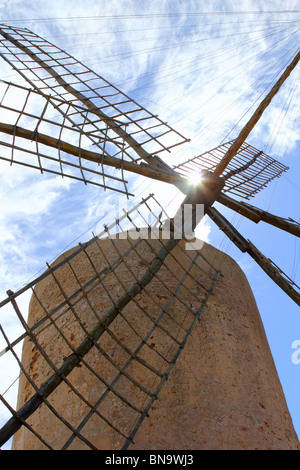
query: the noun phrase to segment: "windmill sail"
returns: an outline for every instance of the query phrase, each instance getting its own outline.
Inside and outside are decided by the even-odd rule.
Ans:
[[[163,240],[162,234],[154,230],[152,240],[138,234],[136,216],[141,217],[142,212],[156,214],[153,224],[158,222],[158,213],[163,209],[151,194],[128,213],[124,214],[92,240],[67,254],[48,268],[44,274],[14,293],[9,291],[7,299],[0,303],[0,307],[9,306],[15,311],[25,333],[10,342],[2,328],[1,332],[7,344],[0,356],[11,353],[21,366],[21,381],[28,381],[28,395],[23,405],[0,430],[0,445],[4,444],[23,424],[45,448],[52,448],[45,432],[36,428],[28,419],[40,407],[57,417],[61,433],[59,444],[62,449],[72,448],[74,439],[81,440],[87,448],[95,449],[95,445],[84,436],[91,422],[96,420],[98,429],[105,434],[111,434],[117,449],[127,449],[155,401],[193,330],[219,278],[219,273],[201,252],[186,251],[178,239]],[[75,419],[68,417],[69,409],[51,401],[57,387],[67,387],[81,409]],[[33,324],[27,324],[18,304],[23,294],[32,289],[37,316]],[[76,386],[78,365],[84,368],[85,379],[97,393],[90,400]],[[36,360],[27,366],[23,366],[15,351],[18,344],[23,340],[25,349],[36,349]],[[111,402],[120,413],[130,416],[123,423],[118,414],[113,421],[110,416]],[[56,296],[54,303],[42,300],[42,292],[45,287]],[[131,234],[115,243],[113,234],[116,230],[120,234]],[[69,288],[65,281],[70,275],[75,280]],[[53,359],[53,348],[58,347],[57,359]],[[189,284],[192,280],[196,283],[192,291]],[[151,293],[153,288],[158,293],[154,297]],[[6,404],[5,397],[1,396],[2,403]],[[138,265],[140,273],[138,278],[136,269]],[[113,292],[108,286],[114,285]]]
[[[121,174],[117,175],[114,171],[109,172],[108,163],[112,160],[122,166],[122,144],[116,139],[111,139],[104,133],[98,137],[98,146],[102,144],[102,151],[98,150],[98,163],[92,163],[83,156],[85,150],[91,150],[91,141],[87,130],[89,119],[89,113],[82,107],[75,107],[61,100],[54,98],[46,97],[37,91],[17,85],[4,82],[0,82],[1,97],[0,104],[1,113],[6,122],[0,122],[0,129],[2,133],[0,145],[1,149],[0,159],[25,166],[37,169],[42,173],[47,172],[82,181],[87,184],[92,184],[128,194],[126,183],[128,183]],[[86,122],[85,133],[81,132],[80,127],[74,123],[74,113],[81,113],[83,122]],[[113,147],[119,156],[111,159],[107,149],[112,153]],[[70,153],[71,143],[73,147],[73,154]]]
[[[187,141],[184,137],[143,107],[70,55],[27,29],[13,27],[1,25],[0,30],[0,56],[30,84],[31,88],[44,97],[44,103],[41,110],[37,112],[30,109],[25,95],[23,108],[18,107],[19,116],[13,125],[18,125],[20,117],[32,115],[38,120],[37,133],[42,123],[48,123],[43,113],[43,108],[54,108],[56,112],[55,117],[50,121],[53,126],[53,119],[58,119],[59,123],[69,131],[71,126],[81,138],[92,146],[93,150],[100,155],[97,161],[101,163],[101,176],[110,178],[110,174],[106,175],[104,167],[106,155],[120,160],[114,164],[122,167],[122,162],[136,163],[141,160],[145,160],[153,165],[161,164],[161,158],[158,159],[157,154],[169,153],[170,149]],[[119,180],[125,178],[118,173]],[[125,181],[123,190],[127,192]],[[35,154],[39,159],[39,151]],[[83,175],[82,180],[88,182]]]
[[[254,196],[265,187],[274,179],[279,177],[288,170],[287,166],[277,161],[273,158],[249,144],[244,142],[236,154],[229,163],[222,175],[225,184],[222,192],[225,194],[229,193],[235,195],[248,199]],[[206,170],[213,173],[236,140],[232,140],[217,147],[176,166],[174,168],[182,177],[189,178],[192,174]]]

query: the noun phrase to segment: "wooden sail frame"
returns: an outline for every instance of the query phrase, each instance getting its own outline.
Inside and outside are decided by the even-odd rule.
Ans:
[[[159,167],[153,164],[146,166],[137,165],[133,159],[127,157],[124,147],[124,141],[117,135],[110,135],[105,124],[100,133],[99,127],[95,130],[93,117],[85,107],[68,103],[60,99],[42,94],[38,91],[32,89],[1,81],[2,91],[0,102],[0,109],[7,122],[0,122],[0,130],[3,134],[1,140],[2,151],[0,155],[0,159],[37,169],[42,173],[46,172],[83,181],[86,184],[91,184],[130,195],[124,175],[124,170],[158,179],[170,181],[170,175],[175,174],[166,167]],[[12,96],[18,96],[18,101],[11,100]],[[80,124],[76,121],[76,117],[80,116]],[[10,152],[4,152],[3,148],[10,149]],[[58,150],[54,154],[53,149]],[[118,170],[119,172],[109,170]]]
[[[122,152],[130,153],[130,158],[137,161],[141,159],[153,160],[152,156],[162,152],[168,152],[175,146],[188,141],[187,139],[164,122],[122,92],[103,78],[64,51],[27,29],[0,25],[0,34],[3,38],[0,42],[0,56],[12,66],[33,88],[43,93],[63,100],[74,105],[83,106],[95,116],[93,123],[95,130],[104,123],[126,143]],[[84,133],[84,126],[81,126],[81,132]],[[93,140],[94,145],[98,144]]]
[[[222,192],[226,194],[228,193],[248,199],[255,196],[258,192],[265,188],[273,179],[280,177],[284,172],[288,171],[288,167],[244,141],[235,155],[230,161],[222,174],[225,184]],[[185,162],[178,165],[173,168],[183,177],[188,178],[193,174],[205,170],[214,173],[220,162],[235,142],[235,140],[225,143],[198,156],[192,158]]]
[[[121,439],[122,450],[127,449],[161,390],[194,328],[219,278],[220,272],[213,267],[200,251],[188,256],[190,265],[188,271],[179,258],[171,254],[176,246],[181,252],[185,248],[179,245],[180,239],[172,238],[166,241],[159,234],[154,237],[158,246],[154,248],[146,237],[126,237],[127,249],[121,252],[109,234],[117,228],[119,232],[123,233],[124,218],[130,224],[129,230],[136,231],[134,215],[145,205],[158,219],[159,212],[163,209],[153,196],[149,195],[138,204],[91,240],[84,244],[80,244],[76,250],[52,266],[48,266],[47,271],[17,292],[8,291],[6,299],[0,303],[0,308],[7,305],[14,310],[24,331],[21,336],[11,341],[0,326],[1,332],[7,344],[0,354],[13,354],[34,392],[18,412],[12,412],[12,418],[0,429],[0,445],[6,442],[22,426],[26,426],[45,447],[51,449],[46,435],[28,424],[27,419],[41,406],[49,408],[69,431],[69,439],[62,445],[62,449],[68,449],[75,438],[81,440],[89,448],[96,450],[92,442],[87,439],[82,431],[91,418],[98,417],[105,423],[109,432],[115,433],[115,438]],[[51,395],[61,384],[65,384],[86,406],[86,414],[76,429],[62,414],[58,415],[51,403]],[[16,352],[16,346],[22,340],[29,341],[34,344],[53,374],[42,384],[37,385],[37,379],[31,377],[29,372],[22,364]],[[102,394],[96,404],[88,401],[77,390],[69,375],[77,366],[81,366],[97,377]],[[47,328],[52,329],[67,346],[70,353],[59,366],[52,362],[47,352],[47,348],[41,346],[41,336]],[[103,402],[108,395],[112,395],[125,410],[130,409],[134,414],[130,428],[126,427],[126,434],[121,424],[112,422],[102,411]],[[17,302],[28,289],[32,289],[33,295],[40,303],[43,314],[37,323],[29,327]],[[52,279],[61,293],[61,302],[53,308],[49,308],[40,298],[35,286],[45,279]],[[74,316],[79,326],[84,332],[83,341],[75,347],[66,336],[60,321],[70,314]],[[103,361],[108,361],[114,367],[114,379],[93,369],[86,358],[92,348],[101,353]],[[129,337],[131,342],[134,335],[137,346],[135,352],[129,349],[126,342],[110,329],[115,319],[120,316],[124,318],[131,333]],[[126,353],[128,359],[122,366],[110,356],[110,352],[102,349],[98,340],[104,335],[109,335],[115,346]],[[97,312],[88,300],[91,294],[99,289],[103,289],[103,297],[110,299],[111,306],[107,311]],[[144,257],[146,248],[151,250],[153,259],[140,278],[136,278],[131,266],[131,256],[139,257],[141,263],[146,264]],[[80,305],[82,301],[87,302],[95,320],[93,329],[88,332],[80,318]],[[159,274],[161,268],[169,270],[168,264],[170,260],[177,265],[177,272],[172,274],[177,283],[177,287],[174,292]],[[60,280],[60,270],[68,269],[76,281],[71,293],[66,294]],[[154,278],[159,285],[160,292],[166,291],[170,297],[168,303],[163,295],[159,302],[147,294],[147,287]],[[90,277],[82,282],[76,268],[77,261],[84,259],[92,268]],[[106,283],[109,276],[115,276],[118,284],[124,293],[118,298],[107,290]],[[203,285],[194,278],[193,271],[198,268],[200,259],[206,274],[206,281]],[[160,352],[159,346],[155,347],[152,338],[157,334],[163,337],[162,343],[168,345],[167,354]],[[99,272],[90,256],[91,249],[106,261]],[[131,401],[129,386],[140,391],[142,407]],[[112,240],[112,252],[109,260],[100,242],[107,237]],[[180,319],[173,319],[168,311],[172,303],[180,304]],[[152,350],[153,364],[142,359],[144,348]],[[122,274],[124,269],[128,270],[128,280],[136,280],[129,288],[125,286]],[[149,296],[147,308],[137,298],[141,292]],[[130,364],[139,364],[140,375],[130,373]],[[134,305],[137,311],[134,320],[126,317]],[[136,324],[140,314],[144,333],[138,332]],[[157,312],[156,317],[149,313],[148,308],[154,302]],[[197,290],[190,291],[188,279],[196,282]],[[149,385],[145,386],[145,369],[150,377]],[[124,391],[120,392],[116,386],[120,380],[123,384]],[[174,337],[170,323],[174,323],[177,332]],[[0,400],[9,407],[4,396],[0,395]],[[155,366],[158,357],[160,361],[160,367]],[[184,299],[188,292],[189,302]]]

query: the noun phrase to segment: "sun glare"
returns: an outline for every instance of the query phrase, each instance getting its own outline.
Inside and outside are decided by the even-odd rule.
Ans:
[[[203,174],[198,172],[194,172],[189,176],[188,180],[191,185],[195,185],[199,184],[202,180],[203,178]]]

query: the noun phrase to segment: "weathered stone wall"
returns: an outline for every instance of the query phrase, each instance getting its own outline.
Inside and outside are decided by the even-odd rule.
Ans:
[[[257,307],[246,277],[239,267],[231,258],[206,243],[201,252],[222,274],[185,348],[179,358],[157,401],[144,421],[129,449],[187,449],[299,449],[299,442],[296,435],[277,374]],[[54,449],[60,449],[67,440],[71,432],[44,404],[28,421]],[[49,398],[52,407],[75,427],[85,415],[87,407],[66,384],[62,384]],[[94,416],[82,430],[83,435],[99,449],[118,449],[122,439],[108,428],[98,416]],[[96,403],[104,385],[84,366],[74,370],[68,378],[76,388],[89,402]],[[40,384],[51,375],[51,367],[47,364],[31,341],[25,341],[23,353],[23,364],[28,364],[31,376]],[[39,335],[39,341],[56,366],[60,365],[63,357],[67,357],[71,351],[65,340],[61,339],[53,326]],[[97,289],[90,294],[89,300],[98,312],[105,312],[110,304],[110,294],[116,298],[124,292],[113,274],[107,277],[107,291]],[[134,417],[110,393],[103,406],[105,415],[115,422],[121,423],[125,433],[130,426]],[[53,279],[49,277],[41,282],[36,289],[38,297],[47,308],[57,305],[64,299]],[[153,300],[167,302],[169,295],[168,289],[162,289],[154,279],[147,289],[148,294],[138,295],[139,304],[153,313],[156,307]],[[75,347],[82,341],[84,334],[72,312],[55,321],[63,328],[67,340]],[[23,426],[14,438],[14,449],[37,449],[46,448]],[[153,251],[144,245],[141,252],[145,261],[133,253],[129,256],[128,261],[138,278],[144,272],[147,262],[153,258]],[[111,328],[121,341],[125,340],[134,351],[135,343],[123,319],[116,318]],[[109,362],[104,363],[99,351],[93,349],[85,359],[92,367],[113,377]],[[79,256],[73,268],[81,282],[89,278],[92,267],[85,256]],[[210,286],[211,274],[209,266],[202,259],[192,271],[193,276],[200,282]],[[72,292],[75,279],[70,269],[67,265],[56,274],[66,293]],[[85,300],[77,304],[77,311],[89,332],[94,325],[95,320]],[[121,365],[124,359],[109,335],[102,335],[100,343],[106,351],[110,350],[115,361]],[[160,274],[171,290],[177,285],[171,274],[181,270],[172,259],[168,262],[170,270],[162,269]],[[135,305],[131,305],[125,313],[142,335],[146,320],[141,318]],[[145,398],[140,398],[138,391],[124,380],[117,387],[140,406]],[[20,380],[19,407],[35,392],[24,377]],[[37,299],[32,298],[28,322],[33,325],[41,316],[43,312]],[[116,269],[125,287],[133,284],[134,278],[122,264]],[[98,270],[104,265],[105,259],[91,246],[88,252]],[[181,320],[185,311],[181,304],[175,302],[169,311],[175,319]],[[104,253],[112,262],[114,250],[109,239],[100,242]],[[187,282],[190,291],[198,294],[200,304],[205,295],[190,278]],[[184,269],[188,262],[184,251],[175,248],[174,257],[180,259]],[[152,341],[162,349],[170,347],[158,332]],[[88,448],[81,440],[75,438],[70,449],[81,449]],[[127,247],[127,240],[120,240],[116,243],[122,253]],[[149,378],[145,376],[145,387],[153,380],[151,373]],[[187,302],[191,301],[188,290],[184,295]],[[130,371],[134,376],[136,371],[133,367]],[[151,244],[156,249],[156,241]]]

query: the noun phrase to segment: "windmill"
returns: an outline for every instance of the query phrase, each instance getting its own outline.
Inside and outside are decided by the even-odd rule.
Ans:
[[[1,106],[6,122],[0,124],[3,135],[1,145],[11,153],[3,153],[0,158],[9,162],[74,179],[131,197],[125,175],[134,174],[175,185],[184,195],[184,200],[173,217],[169,216],[162,205],[152,194],[104,228],[103,232],[58,260],[41,275],[17,292],[10,291],[0,307],[12,306],[24,329],[24,334],[11,342],[2,330],[7,345],[1,354],[14,353],[14,347],[23,340],[34,355],[28,370],[16,356],[24,378],[32,388],[19,410],[15,412],[2,396],[1,400],[13,415],[0,431],[2,444],[24,426],[46,447],[52,447],[27,421],[43,405],[61,421],[70,434],[63,446],[67,449],[77,437],[90,448],[98,448],[82,434],[83,427],[96,416],[116,434],[119,447],[127,450],[141,426],[175,364],[218,281],[221,272],[195,247],[191,251],[209,267],[201,294],[189,290],[185,283],[186,277],[192,277],[198,261],[194,259],[186,260],[189,250],[184,254],[181,269],[184,273],[171,288],[161,278],[164,307],[159,304],[160,315],[154,318],[140,296],[164,269],[170,272],[173,266],[166,261],[177,250],[184,251],[181,243],[183,238],[190,240],[194,230],[204,214],[208,215],[242,252],[247,252],[283,291],[300,306],[298,287],[271,261],[239,233],[213,205],[217,201],[255,222],[263,221],[299,237],[300,225],[292,219],[284,219],[232,198],[227,193],[248,199],[285,171],[287,167],[246,142],[247,137],[272,99],[299,61],[300,53],[296,55],[236,139],[172,168],[159,156],[188,141],[183,136],[70,55],[27,29],[1,25],[1,57],[28,82],[29,87],[3,82]],[[88,409],[76,425],[58,413],[49,399],[66,385]],[[82,365],[97,378],[102,387],[100,396],[91,402],[67,378]],[[116,243],[114,239],[142,232],[133,218],[137,213],[146,224],[148,214],[154,214],[154,224],[158,234],[154,245],[148,243],[145,234],[129,246]],[[33,305],[41,314],[32,325],[25,321],[17,302],[19,295],[33,289]],[[44,330],[55,329],[67,346],[68,354],[61,350],[58,364],[54,361],[48,351],[55,346],[55,341],[46,345],[42,335]],[[114,368],[114,378],[108,381],[86,359],[93,350]],[[60,301],[53,307],[40,297],[39,287],[49,278],[60,294]],[[122,417],[124,407],[129,409],[131,418],[122,426],[108,417],[112,402]],[[149,323],[144,327],[122,313],[129,307],[141,310]],[[131,343],[130,335],[111,329],[120,317],[135,333],[138,343]],[[133,402],[117,385],[125,380],[131,397],[132,387],[143,395],[143,404]],[[184,318],[168,316],[169,305],[177,302],[186,309]],[[95,317],[91,325],[78,315],[77,307],[82,303]],[[116,345],[126,352],[129,360],[120,366],[118,352],[114,358],[108,355],[109,348],[116,350]],[[76,281],[74,291],[63,285],[60,272],[65,274],[68,269]],[[84,257],[89,267],[89,275],[82,278],[72,264],[73,260],[80,265]],[[69,314],[81,330],[80,340],[76,343],[75,333],[65,320]],[[98,242],[106,235],[117,255],[111,259],[106,247]],[[115,276],[118,282],[114,294],[104,285],[108,276]],[[101,286],[95,300],[100,303],[106,298],[111,306],[101,311],[91,295]],[[47,372],[41,383],[37,366],[41,360],[47,365]],[[139,378],[139,368],[148,371],[150,378],[146,387]],[[131,269],[132,253],[139,257],[138,274]],[[199,172],[200,183],[194,185],[189,183],[189,174]],[[153,363],[143,358],[145,346],[153,352]],[[151,252],[144,254],[145,248],[139,246],[142,240]],[[121,277],[124,265],[131,276]],[[95,263],[95,249],[101,262],[98,267]],[[121,227],[124,221],[129,221],[130,229]],[[188,291],[181,297],[182,285]],[[180,258],[177,251],[173,263]],[[153,339],[158,330],[158,339]]]

